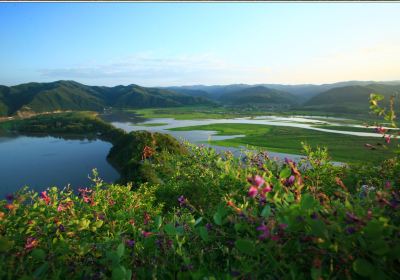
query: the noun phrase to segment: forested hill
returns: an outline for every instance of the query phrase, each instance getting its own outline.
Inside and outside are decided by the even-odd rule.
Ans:
[[[377,93],[381,94],[386,98],[382,101],[384,105],[388,105],[390,97],[394,95],[397,100],[397,105],[400,95],[400,85],[369,84],[371,85],[362,86],[358,85],[334,88],[318,94],[304,104],[304,109],[311,110],[337,112],[343,113],[350,112],[366,112],[369,110],[369,106],[367,102],[365,102],[369,97],[371,93]]]
[[[27,112],[41,112],[61,110],[92,110],[97,111],[102,110],[106,107],[126,107],[135,108],[158,107],[168,107],[188,105],[208,104],[211,102],[202,97],[190,96],[186,94],[163,89],[142,87],[137,85],[120,86],[110,87],[87,86],[73,81],[58,81],[50,83],[28,83],[10,87],[4,86],[0,86],[0,116],[14,115],[18,113]]]

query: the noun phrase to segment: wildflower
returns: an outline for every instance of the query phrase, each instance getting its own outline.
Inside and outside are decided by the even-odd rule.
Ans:
[[[390,189],[391,187],[391,182],[390,181],[386,181],[385,186],[386,189]]]
[[[314,220],[318,219],[318,214],[314,212],[309,216]]]
[[[109,199],[109,201],[108,201],[110,206],[112,206],[116,204],[116,203],[113,199]]]
[[[46,191],[42,191],[44,192],[41,192],[40,196],[42,200],[43,200],[47,203],[45,204],[50,204],[51,200],[52,199],[48,196]]]
[[[184,206],[186,203],[187,202],[185,197],[182,195],[178,198],[178,202],[180,203],[180,206]]]
[[[265,182],[265,181],[261,176],[257,175],[254,177],[254,182],[256,186],[261,187]]]
[[[388,144],[390,144],[391,140],[391,136],[390,135],[386,135],[385,138],[385,142]]]
[[[133,247],[135,245],[135,241],[131,239],[127,239],[129,240],[126,240],[126,245],[129,247]]]
[[[258,193],[258,188],[254,186],[251,186],[248,192],[248,196],[254,198]]]
[[[375,130],[376,134],[377,133],[383,134],[388,130],[386,129],[381,126],[380,127],[376,127]]]
[[[64,232],[65,230],[65,229],[64,225],[60,224],[59,227],[58,227],[61,232]]]
[[[57,209],[58,212],[64,211],[66,209],[63,204],[60,203]]]
[[[150,232],[142,231],[142,235],[147,238],[148,237],[152,235],[153,233],[154,232]]]
[[[294,184],[295,180],[295,176],[292,175],[286,180],[285,185],[288,186],[292,186]]]
[[[146,226],[151,219],[151,216],[146,212],[145,211],[143,215],[144,217],[144,223]]]
[[[133,227],[135,224],[135,223],[134,219],[130,219],[129,222]]]
[[[276,241],[277,241],[281,238],[277,235],[273,235],[272,237],[271,235],[271,240]]]
[[[208,223],[205,225],[205,226],[208,231],[210,231],[212,228],[212,224]]]
[[[11,211],[16,208],[14,204],[7,204],[6,203],[5,208]]]
[[[11,203],[15,198],[12,194],[8,194],[7,196],[6,194],[6,200]]]
[[[357,230],[353,227],[347,227],[346,230],[347,233],[350,234],[354,234],[356,231]]]
[[[270,235],[270,231],[268,227],[263,224],[258,227],[257,226],[257,230],[262,232],[262,233],[259,237],[260,240],[263,240],[269,237]]]
[[[268,184],[261,190],[261,197],[265,198],[266,193],[268,193],[272,191],[272,187]]]
[[[287,224],[281,223],[283,224],[279,224],[279,228],[282,230],[284,230],[289,226]]]
[[[25,248],[24,246],[25,250],[30,250],[34,248],[38,245],[38,240],[36,238],[32,237],[28,237],[26,241]]]
[[[0,221],[2,221],[4,219],[5,213],[0,211]]]

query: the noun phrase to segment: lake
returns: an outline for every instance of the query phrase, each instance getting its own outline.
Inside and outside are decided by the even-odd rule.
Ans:
[[[37,191],[42,191],[51,186],[57,186],[61,188],[70,184],[72,188],[76,189],[82,186],[89,186],[92,182],[87,178],[92,172],[92,168],[97,168],[100,176],[105,182],[112,182],[119,178],[118,172],[107,162],[106,157],[113,144],[101,140],[73,139],[58,138],[48,136],[44,137],[34,136],[22,136],[0,137],[0,198],[7,194],[15,191],[26,185]]]

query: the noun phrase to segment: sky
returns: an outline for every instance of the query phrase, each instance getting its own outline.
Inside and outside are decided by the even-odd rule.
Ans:
[[[293,84],[313,83],[318,84],[352,80],[372,80],[377,81],[400,80],[400,3],[194,3],[3,3],[0,7],[0,84],[9,86],[27,82],[48,82],[58,80],[74,80],[85,84],[107,86],[137,84],[144,86],[203,85],[244,83],[251,84],[270,83]]]

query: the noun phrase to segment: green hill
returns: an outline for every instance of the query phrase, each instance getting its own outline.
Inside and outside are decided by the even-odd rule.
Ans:
[[[187,105],[209,104],[209,101],[201,97],[197,97],[162,89],[141,87],[136,85],[109,87],[88,86],[72,81],[59,81],[50,83],[28,83],[10,87],[0,86],[0,116],[12,115],[27,111],[32,112],[42,112],[60,110],[86,110],[99,111],[106,107],[124,107],[135,108],[158,107],[171,107]]]
[[[397,101],[400,91],[400,85],[371,84],[364,86],[357,85],[353,86],[347,86],[330,89],[315,96],[304,104],[304,108],[309,110],[324,111],[344,113],[364,113],[369,111],[369,104],[365,101],[368,100],[371,93],[378,93],[383,95],[385,98],[381,105],[388,105],[389,100],[392,95],[397,95]]]
[[[238,91],[230,92],[224,94],[219,97],[219,101],[223,103],[235,105],[251,104],[264,105],[292,105],[296,103],[296,97],[291,94],[286,92],[268,88],[263,86],[256,86],[254,87],[246,88]]]

